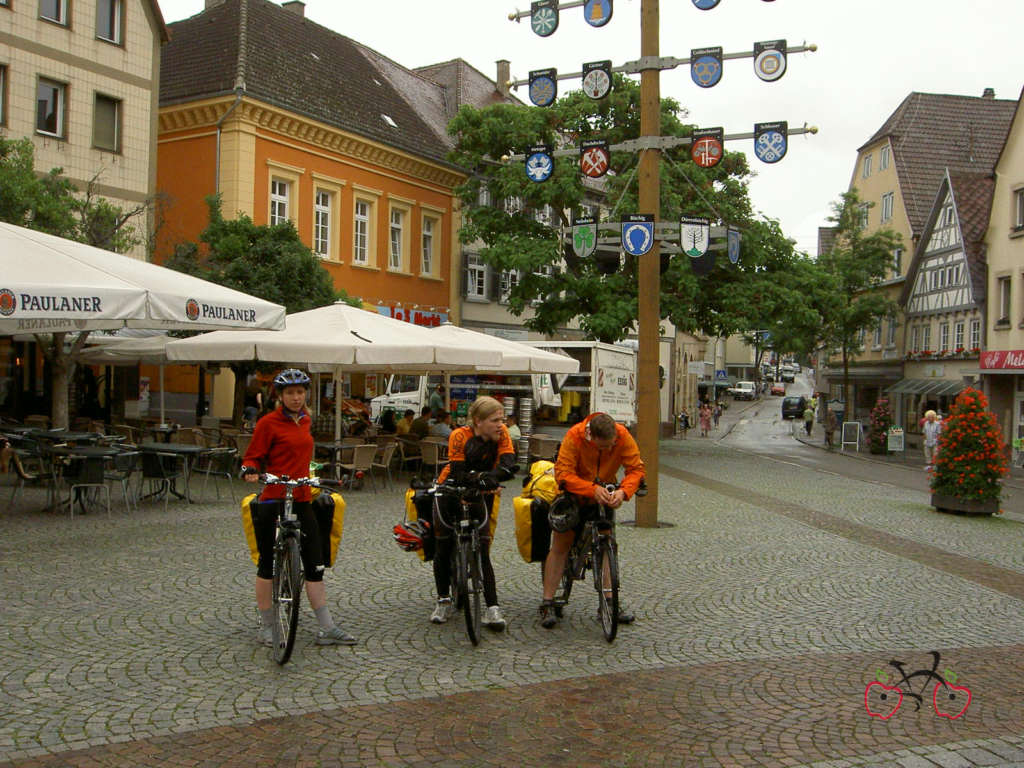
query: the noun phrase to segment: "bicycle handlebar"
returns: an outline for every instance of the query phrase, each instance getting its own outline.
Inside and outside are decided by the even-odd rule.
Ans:
[[[265,485],[279,485],[292,488],[301,487],[342,487],[339,481],[316,477],[309,477],[293,479],[286,476],[278,476],[268,473],[261,473],[258,480]]]

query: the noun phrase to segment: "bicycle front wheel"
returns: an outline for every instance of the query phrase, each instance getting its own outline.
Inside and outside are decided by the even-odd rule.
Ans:
[[[275,557],[273,583],[273,607],[274,613],[273,636],[273,658],[280,666],[288,662],[293,650],[299,615],[303,580],[298,541],[296,537],[289,537],[275,550]]]
[[[595,546],[593,567],[595,583],[599,598],[598,611],[605,639],[610,643],[615,639],[618,625],[619,603],[618,595],[619,587],[619,578],[616,553],[612,541],[607,538],[602,538]]]
[[[481,634],[483,586],[482,575],[482,568],[478,542],[459,541],[459,569],[464,617],[469,638],[474,646],[479,643]]]

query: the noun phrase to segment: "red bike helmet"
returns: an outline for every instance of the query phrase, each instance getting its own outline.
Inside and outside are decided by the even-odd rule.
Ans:
[[[431,536],[431,527],[429,522],[421,520],[413,520],[396,524],[393,529],[393,539],[402,550],[410,552],[422,549],[424,545],[424,538]]]

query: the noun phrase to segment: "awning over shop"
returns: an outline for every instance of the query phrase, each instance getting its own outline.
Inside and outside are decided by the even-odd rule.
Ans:
[[[935,378],[921,379],[905,378],[885,390],[890,394],[934,395],[939,396],[955,395],[964,389],[965,385],[961,382]]]

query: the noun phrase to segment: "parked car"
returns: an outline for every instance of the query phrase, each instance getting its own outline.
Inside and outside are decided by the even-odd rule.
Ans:
[[[782,369],[780,378],[782,382],[795,382],[795,374],[793,369],[790,365],[785,365]]]
[[[802,418],[804,411],[807,406],[807,399],[803,396],[785,396],[782,402],[781,411],[782,419]]]
[[[738,381],[735,386],[728,389],[728,394],[732,395],[734,399],[741,400],[754,400],[757,395],[757,390],[755,382],[751,381]]]
[[[771,390],[771,395],[776,396],[784,396],[786,392],[785,384],[777,383],[772,385]]]

